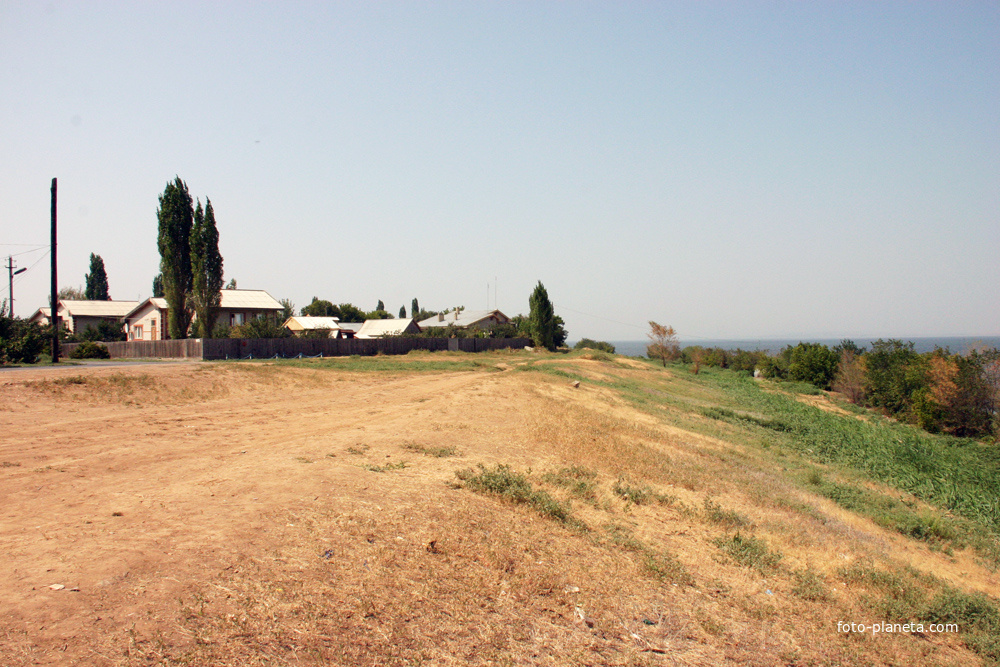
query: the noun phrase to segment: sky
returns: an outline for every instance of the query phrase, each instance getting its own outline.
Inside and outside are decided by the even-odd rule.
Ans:
[[[380,299],[393,314],[416,298],[424,309],[498,308],[508,315],[528,312],[529,293],[542,281],[571,339],[641,340],[651,320],[672,325],[683,338],[998,336],[1000,324],[1000,2],[169,2],[0,2],[0,254],[28,270],[14,279],[15,314],[26,317],[48,301],[50,184],[58,178],[59,286],[82,286],[92,252],[104,259],[114,300],[146,299],[158,269],[156,199],[176,175],[215,209],[226,278],[304,307],[314,297],[373,310]]]

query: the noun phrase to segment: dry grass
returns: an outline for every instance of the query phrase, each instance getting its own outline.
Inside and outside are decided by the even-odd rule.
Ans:
[[[795,462],[747,444],[696,411],[711,402],[711,391],[642,362],[587,354],[579,358],[507,353],[492,359],[511,369],[540,364],[560,373],[481,370],[420,374],[419,363],[435,355],[407,355],[414,370],[376,376],[342,367],[224,364],[42,379],[2,387],[22,401],[24,439],[30,439],[27,400],[71,405],[81,424],[126,414],[155,430],[158,445],[173,452],[153,466],[128,449],[117,460],[96,445],[88,486],[112,493],[133,477],[175,479],[155,492],[159,514],[125,501],[101,511],[120,523],[88,532],[53,515],[35,520],[53,533],[78,534],[79,548],[125,560],[117,579],[94,591],[85,587],[65,616],[81,619],[71,643],[39,630],[48,612],[20,592],[0,630],[0,663],[14,665],[65,661],[102,665],[760,665],[977,664],[960,635],[838,634],[837,621],[911,620],[890,616],[926,613],[918,598],[947,614],[969,606],[965,598],[938,598],[942,581],[967,592],[997,585],[996,573],[977,564],[974,555],[945,555],[842,509],[799,484]],[[31,468],[49,466],[53,493],[70,496],[73,470],[84,470],[87,431],[80,430],[81,442],[54,457],[25,459],[15,445],[0,447],[13,513],[31,508]],[[42,540],[34,553],[12,533],[3,535],[13,568],[30,569],[32,559],[52,558]],[[146,538],[156,532],[159,559],[125,552],[121,544]],[[175,506],[191,507],[177,528],[161,528],[159,522]],[[107,439],[119,439],[129,431],[106,419]]]

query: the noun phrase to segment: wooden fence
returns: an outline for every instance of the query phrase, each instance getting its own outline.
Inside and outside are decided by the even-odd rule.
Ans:
[[[197,339],[154,341],[134,341],[105,343],[112,358],[186,358],[210,360],[227,359],[245,359],[346,356],[355,355],[368,356],[378,354],[400,355],[415,350],[480,352],[499,349],[520,348],[533,344],[529,338],[488,339],[484,338],[420,338],[388,337],[376,339],[317,339],[295,338],[267,339]],[[67,358],[77,344],[70,343],[61,345],[62,352]]]

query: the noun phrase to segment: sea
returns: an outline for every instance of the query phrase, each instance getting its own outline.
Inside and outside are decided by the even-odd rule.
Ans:
[[[794,346],[801,342],[819,343],[832,347],[840,344],[843,339],[809,338],[720,339],[708,339],[686,340],[682,338],[680,342],[681,348],[694,345],[705,347],[720,347],[725,349],[762,350],[774,355],[788,345]],[[953,353],[965,353],[973,349],[992,348],[1000,348],[1000,337],[985,336],[983,337],[929,337],[899,338],[905,342],[912,342],[917,352],[928,352],[938,348],[946,349]],[[607,341],[616,347],[616,353],[628,356],[645,356],[650,340]],[[860,338],[851,338],[858,346],[870,349],[871,345],[877,338]],[[571,348],[575,341],[569,343]],[[883,337],[887,340],[893,337]]]

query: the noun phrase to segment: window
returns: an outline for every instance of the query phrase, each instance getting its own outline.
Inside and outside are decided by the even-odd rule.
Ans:
[[[134,325],[132,328],[132,334],[133,334],[132,338],[139,340],[143,339],[143,325]]]
[[[238,326],[244,323],[244,313],[231,313],[230,318],[230,326]]]

